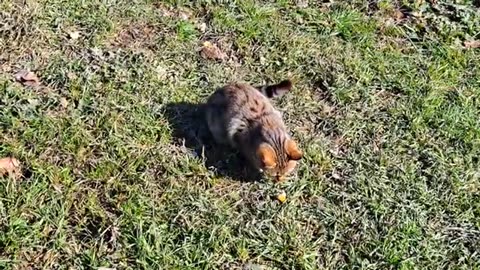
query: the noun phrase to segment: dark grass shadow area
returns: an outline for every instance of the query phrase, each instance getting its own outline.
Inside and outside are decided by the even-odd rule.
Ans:
[[[240,154],[235,150],[227,146],[219,145],[215,143],[208,129],[204,116],[204,112],[205,108],[204,104],[198,104],[183,102],[177,103],[170,103],[165,106],[165,115],[173,130],[173,136],[179,145],[183,144],[194,151],[199,156],[203,157],[206,166],[210,169],[214,170],[217,175],[231,178],[231,179],[243,182],[261,181],[261,173],[256,172]]]

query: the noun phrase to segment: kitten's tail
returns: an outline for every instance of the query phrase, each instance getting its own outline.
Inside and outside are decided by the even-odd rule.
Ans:
[[[292,82],[289,80],[284,80],[280,82],[280,83],[272,85],[267,85],[256,87],[262,93],[269,98],[279,97],[283,95],[287,92],[292,88]]]

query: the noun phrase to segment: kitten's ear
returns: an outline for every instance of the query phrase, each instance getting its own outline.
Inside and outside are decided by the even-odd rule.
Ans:
[[[299,160],[303,157],[303,153],[302,152],[298,147],[295,141],[291,139],[287,139],[286,145],[285,146],[288,157],[292,160]]]
[[[276,155],[274,150],[270,145],[266,143],[262,143],[257,150],[257,154],[262,164],[265,168],[274,168],[276,165]]]

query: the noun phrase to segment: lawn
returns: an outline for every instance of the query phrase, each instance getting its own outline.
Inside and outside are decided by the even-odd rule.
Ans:
[[[480,269],[480,40],[480,13],[478,1],[286,1],[275,1],[31,0],[21,1],[1,0],[0,11],[0,157],[14,156],[22,163],[22,176],[0,178],[0,269],[208,269]],[[220,149],[209,142],[202,125],[201,103],[217,88],[229,82],[272,83],[289,77],[294,83],[293,91],[274,102],[305,154],[296,173],[283,183],[274,183],[268,179],[252,179],[244,161],[233,150]],[[17,82],[16,74],[24,69],[39,77],[33,84]],[[216,56],[202,54],[204,44],[218,48]],[[282,204],[275,196],[285,191],[287,200]]]

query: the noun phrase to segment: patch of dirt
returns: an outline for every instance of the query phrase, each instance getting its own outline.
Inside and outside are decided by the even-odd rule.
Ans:
[[[200,53],[203,58],[211,60],[223,60],[227,58],[227,56],[216,44],[212,43],[209,41],[204,41]]]
[[[236,47],[232,36],[226,35],[221,37],[213,35],[205,35],[202,41],[199,45],[198,50],[200,56],[204,59],[213,61],[217,61],[225,63],[232,67],[241,67],[243,60],[243,56],[239,52],[240,49]]]
[[[151,49],[157,44],[156,39],[158,35],[158,29],[150,24],[144,23],[132,23],[122,27],[116,35],[111,43],[112,46],[125,49],[138,49],[142,48]]]
[[[35,32],[34,13],[29,8],[25,8],[17,7],[12,13],[8,12],[0,12],[0,37],[1,35],[7,45],[17,45],[21,44],[31,36]]]
[[[51,59],[53,52],[50,43],[53,38],[51,32],[40,30],[36,17],[38,12],[38,8],[34,1],[27,1],[28,3],[21,4],[17,3],[0,11],[0,73],[10,73],[22,67],[27,66],[36,70],[45,63],[47,59]],[[44,54],[48,56],[44,58]]]
[[[158,2],[153,4],[155,8],[159,11],[161,16],[168,17],[173,17],[178,18],[182,20],[188,20],[193,17],[193,11],[184,7],[180,8],[174,8],[170,6],[165,5],[164,3]]]

